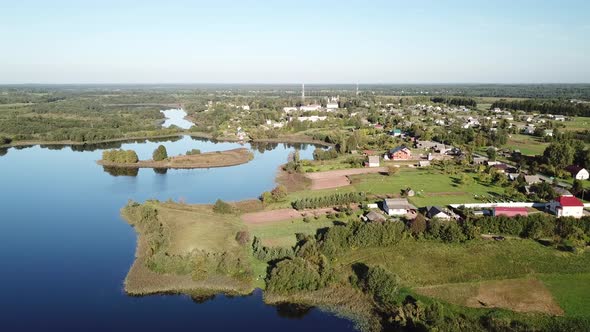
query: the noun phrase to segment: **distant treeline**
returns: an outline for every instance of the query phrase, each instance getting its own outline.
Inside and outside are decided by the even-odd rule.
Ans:
[[[433,97],[432,96],[431,101],[435,103],[443,103],[448,105],[459,106],[465,106],[476,107],[477,103],[474,99],[470,98],[450,97]]]
[[[590,117],[590,104],[584,103],[573,103],[568,100],[503,100],[503,99],[493,103],[491,108],[505,108],[515,110],[521,110],[529,112],[532,111],[536,111],[545,114],[555,114],[571,116],[581,116]]]

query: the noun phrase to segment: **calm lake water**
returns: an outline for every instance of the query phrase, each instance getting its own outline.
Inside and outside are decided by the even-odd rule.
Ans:
[[[163,200],[181,198],[190,203],[210,203],[217,199],[232,200],[252,198],[273,187],[276,169],[295,148],[284,144],[249,146],[255,151],[255,159],[247,164],[226,168],[191,170],[170,170],[162,175],[150,169],[142,169],[134,176],[114,176],[95,163],[100,157],[102,149],[118,147],[137,150],[140,159],[150,158],[152,151],[160,144],[165,145],[170,155],[178,155],[196,147],[204,152],[239,147],[238,143],[217,143],[185,137],[176,141],[115,144],[81,148],[35,147],[0,151],[0,267],[0,331],[188,331],[229,331],[234,330],[279,331],[353,331],[353,323],[315,309],[303,313],[265,305],[258,291],[253,296],[232,298],[221,295],[205,301],[192,299],[183,295],[158,295],[142,297],[128,297],[123,290],[123,281],[134,257],[136,236],[134,230],[119,216],[119,210],[130,199],[141,201],[152,198]],[[301,145],[301,158],[311,158],[314,146]]]
[[[165,122],[161,125],[166,128],[167,128],[173,125],[183,129],[188,129],[195,125],[191,122],[183,118],[188,114],[182,109],[170,109],[161,111],[166,118]]]

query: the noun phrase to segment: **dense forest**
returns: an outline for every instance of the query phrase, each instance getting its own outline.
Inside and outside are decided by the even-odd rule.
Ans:
[[[529,112],[534,111],[546,114],[555,114],[571,116],[579,116],[590,117],[590,103],[580,103],[572,102],[569,100],[499,100],[492,104],[491,108],[506,108],[514,110],[521,110]]]
[[[470,98],[448,97],[433,97],[432,96],[431,101],[435,103],[443,103],[448,105],[457,106],[465,106],[476,107],[477,103],[474,99]]]

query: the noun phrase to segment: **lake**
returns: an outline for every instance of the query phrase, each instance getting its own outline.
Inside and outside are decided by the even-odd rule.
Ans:
[[[188,114],[182,109],[171,109],[167,110],[163,110],[161,111],[164,115],[166,119],[162,125],[163,127],[167,128],[173,125],[178,127],[182,129],[189,129],[195,124],[190,121],[186,120],[185,117]]]
[[[1,304],[0,331],[102,331],[107,330],[176,331],[180,330],[215,331],[241,330],[272,331],[353,331],[353,325],[350,321],[313,309],[306,312],[287,307],[279,308],[263,304],[260,290],[251,296],[235,298],[219,295],[211,299],[193,299],[184,295],[157,295],[142,297],[128,297],[123,290],[123,281],[134,259],[136,233],[119,215],[119,210],[130,199],[142,202],[147,199],[182,199],[189,203],[211,203],[217,199],[238,200],[257,197],[261,192],[273,188],[277,169],[294,149],[293,145],[279,144],[243,145],[254,150],[255,158],[248,164],[225,168],[186,170],[168,170],[164,175],[151,169],[142,169],[132,176],[113,176],[94,162],[100,158],[103,149],[120,147],[137,151],[140,159],[148,159],[159,144],[165,145],[170,155],[178,155],[195,148],[204,152],[240,147],[238,143],[214,142],[186,137],[158,142],[109,143],[94,146],[74,147],[37,146],[4,150],[0,157],[0,198],[2,213],[0,220]],[[314,146],[300,144],[301,158],[311,158]]]

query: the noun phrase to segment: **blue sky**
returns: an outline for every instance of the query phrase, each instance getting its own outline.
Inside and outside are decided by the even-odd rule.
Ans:
[[[447,83],[480,82],[505,83],[590,82],[590,1],[346,1],[247,1],[148,1],[62,1],[0,0],[0,83],[354,83]]]

